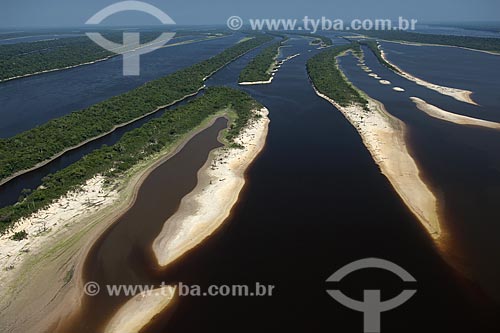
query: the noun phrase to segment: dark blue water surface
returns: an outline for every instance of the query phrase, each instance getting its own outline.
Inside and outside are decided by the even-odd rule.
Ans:
[[[327,295],[325,279],[338,268],[354,260],[367,257],[378,257],[394,261],[409,270],[418,280],[418,292],[414,299],[398,309],[383,315],[382,332],[424,332],[429,330],[451,332],[496,332],[500,326],[494,317],[499,308],[485,299],[475,285],[462,278],[444,262],[433,242],[401,201],[368,153],[356,131],[336,109],[315,94],[310,85],[305,68],[306,59],[316,53],[306,41],[294,39],[289,43],[294,47],[282,49],[285,56],[301,52],[301,56],[284,64],[271,85],[255,86],[242,88],[269,108],[271,121],[266,148],[247,173],[248,184],[231,218],[220,231],[156,279],[208,286],[212,284],[253,284],[257,281],[276,285],[276,296],[263,298],[213,297],[182,297],[173,310],[144,332],[171,332],[228,331],[249,332],[263,331],[320,332],[362,332],[362,315],[339,305]],[[386,274],[375,271],[356,274],[340,286],[349,295],[361,299],[363,287],[382,288],[384,297],[390,298],[399,292],[401,283]],[[236,74],[244,65],[241,60],[233,63],[211,79],[209,84],[224,84],[235,87]]]
[[[241,39],[241,35],[231,35],[231,36],[202,42],[158,49],[151,53],[141,56],[141,75],[124,77],[122,71],[122,56],[117,56],[105,61],[90,65],[82,66],[67,70],[54,72],[11,81],[0,84],[0,137],[9,137],[44,123],[51,119],[59,117],[73,111],[79,110],[137,87],[145,83],[199,62],[217,54]]]
[[[495,294],[495,268],[485,271],[483,263],[496,264],[494,239],[499,235],[495,225],[498,213],[493,208],[500,189],[497,151],[498,133],[447,124],[430,118],[415,108],[409,97],[417,96],[443,107],[455,108],[465,113],[472,111],[456,101],[411,83],[384,69],[367,51],[366,62],[381,76],[406,89],[407,93],[398,93],[367,76],[351,56],[343,58],[341,64],[349,78],[359,87],[386,104],[387,110],[408,124],[412,150],[426,177],[443,201],[447,224],[454,226],[452,234],[457,251],[484,262],[468,267],[469,279],[447,262],[434,242],[402,202],[365,148],[359,135],[338,110],[313,92],[305,67],[307,59],[318,52],[306,39],[293,37],[282,50],[282,57],[302,53],[283,65],[270,85],[238,87],[236,82],[239,73],[253,56],[249,54],[230,64],[207,81],[207,85],[227,85],[247,91],[269,109],[271,122],[266,147],[248,170],[246,186],[228,221],[215,234],[164,271],[152,267],[150,244],[166,219],[157,219],[158,211],[141,211],[137,223],[130,223],[127,228],[112,227],[97,242],[86,261],[86,279],[106,283],[158,284],[179,282],[200,286],[262,283],[275,285],[274,296],[267,297],[180,297],[173,308],[157,318],[143,333],[178,332],[363,332],[363,314],[341,306],[326,293],[326,289],[339,288],[351,297],[362,299],[363,289],[382,289],[382,297],[388,300],[405,288],[417,288],[417,294],[403,306],[382,315],[382,332],[498,332],[500,308],[492,299]],[[353,274],[336,286],[324,282],[331,274],[346,264],[366,257],[380,257],[400,265],[417,279],[417,283],[408,287],[389,273],[377,270],[367,270]],[[72,332],[90,332],[89,327],[100,326],[113,309],[89,299],[91,316],[80,318]],[[146,180],[140,194],[157,202],[157,210],[161,210],[163,197],[155,196],[155,185],[168,189],[161,181],[161,172],[155,172]],[[117,239],[115,232],[122,232],[124,253],[100,251],[109,247],[108,239]],[[120,259],[119,263],[107,265],[114,258],[113,253]],[[476,258],[478,252],[486,254],[483,258]],[[139,214],[132,208],[127,215]],[[334,43],[346,43],[340,39],[335,39]]]
[[[438,198],[444,219],[444,228],[449,234],[452,245],[448,247],[447,257],[466,274],[472,277],[491,296],[500,301],[500,266],[494,264],[500,260],[500,244],[497,239],[500,232],[500,212],[497,207],[500,193],[500,131],[481,128],[457,125],[432,118],[416,108],[408,97],[415,96],[446,109],[469,115],[482,114],[484,107],[473,107],[419,86],[398,76],[380,64],[369,49],[365,49],[365,63],[384,79],[391,81],[393,85],[383,85],[363,71],[355,58],[351,56],[342,58],[341,65],[349,79],[358,87],[374,98],[384,103],[389,112],[406,123],[408,127],[410,147],[412,154],[420,166],[422,177],[427,179]],[[405,88],[405,93],[396,92],[391,89],[395,85]],[[478,62],[475,66],[481,72],[483,64]],[[491,118],[498,119],[494,114],[490,112]],[[488,85],[483,90],[491,89]]]
[[[479,117],[489,117],[500,120],[500,76],[500,55],[492,55],[487,53],[451,47],[427,46],[417,46],[388,42],[381,42],[382,48],[387,54],[389,60],[408,72],[427,81],[440,85],[469,90],[474,92],[473,99],[482,106],[477,115]]]
[[[43,177],[56,172],[68,166],[77,161],[94,150],[106,145],[110,146],[116,143],[123,135],[131,130],[139,127],[151,120],[160,116],[167,110],[178,106],[190,100],[195,97],[191,97],[170,107],[166,108],[123,127],[119,128],[113,132],[89,143],[83,146],[68,152],[46,165],[35,170],[17,177],[0,187],[0,207],[15,204],[24,189],[34,189],[41,185]],[[184,50],[186,53],[183,58],[190,59],[197,59],[201,53],[206,56],[214,51],[214,55],[219,52],[214,49],[215,45],[204,42],[200,44],[208,46],[206,50],[200,48]],[[186,61],[174,64],[169,67],[172,72],[185,66],[192,65]],[[248,60],[254,57],[265,46],[263,46],[247,53],[244,57]],[[116,82],[110,78],[106,82],[114,91]],[[221,52],[227,45],[223,44],[219,44]],[[72,90],[70,93],[76,96],[79,92]],[[86,103],[85,100],[78,98],[79,103]],[[65,100],[59,100],[62,105],[66,105]],[[45,102],[50,106],[51,100],[47,99]],[[43,74],[40,78],[42,79],[50,74]],[[36,78],[33,77],[25,80],[28,81]],[[58,103],[55,99],[53,104],[57,105]],[[90,68],[97,65],[91,65]],[[91,76],[87,79],[91,80]],[[0,83],[0,91],[2,86]],[[192,54],[193,56],[186,56]]]

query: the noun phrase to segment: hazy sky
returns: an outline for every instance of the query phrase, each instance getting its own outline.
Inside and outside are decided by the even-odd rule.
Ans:
[[[339,18],[348,19],[361,18],[387,18],[391,19],[403,16],[421,21],[476,21],[481,20],[500,21],[500,0],[339,0],[312,0],[304,1],[282,0],[149,0],[148,2],[158,7],[169,15],[179,24],[224,24],[229,16],[238,15],[245,19],[252,18],[301,18],[306,15],[316,18],[324,16],[334,19]],[[96,12],[108,5],[117,2],[113,0],[0,0],[0,27],[49,26],[80,26]],[[133,15],[127,14],[118,14],[104,22],[108,24],[133,25],[150,24],[158,23],[154,19],[144,14],[134,13]]]

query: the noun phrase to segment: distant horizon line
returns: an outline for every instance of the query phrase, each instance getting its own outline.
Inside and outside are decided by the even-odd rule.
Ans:
[[[494,24],[500,26],[500,22],[491,20],[454,20],[452,21],[419,21],[417,26],[428,25],[461,24]],[[11,29],[15,30],[22,29],[39,29],[62,28],[76,28],[80,29],[85,28],[91,28],[87,25],[84,24],[80,25],[40,25],[18,26],[0,26],[0,31],[2,30]],[[129,28],[152,27],[161,27],[165,25],[158,23],[152,23],[150,24],[131,25],[117,24],[103,24],[99,27],[106,28]],[[226,23],[185,23],[181,24],[176,24],[171,26],[180,27],[190,27],[194,26],[201,27],[209,27],[226,26]]]

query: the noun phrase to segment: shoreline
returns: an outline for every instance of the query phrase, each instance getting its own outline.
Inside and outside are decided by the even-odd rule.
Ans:
[[[442,233],[438,211],[437,198],[420,176],[420,171],[409,151],[406,144],[406,127],[404,123],[388,113],[382,103],[366,96],[369,103],[369,112],[365,111],[362,106],[354,105],[343,107],[327,96],[318,91],[313,84],[314,90],[318,96],[326,100],[339,110],[357,131],[362,139],[363,143],[380,169],[382,174],[386,177],[405,204],[435,241],[440,238]]]
[[[66,211],[60,209],[60,200],[64,200],[68,196],[73,197],[75,205],[84,206],[88,198],[80,192],[70,193],[39,213],[46,219],[47,209],[55,209],[50,218],[58,222],[52,229],[36,238],[37,242],[29,248],[29,256],[24,252],[17,253],[19,258],[18,265],[1,276],[0,319],[9,332],[21,332],[19,333],[57,331],[64,322],[79,306],[82,300],[84,283],[82,277],[83,265],[88,252],[99,237],[124,213],[133,205],[141,185],[153,170],[179,152],[191,138],[211,126],[221,117],[220,113],[212,116],[174,143],[148,159],[138,164],[111,186],[91,189],[88,193],[97,193],[101,190],[106,195],[116,191],[116,198],[107,204],[86,212],[83,210],[75,211],[71,220],[60,219]],[[5,242],[10,240],[10,233],[0,237],[0,252],[5,252]],[[33,216],[27,219],[29,225],[34,222]],[[25,243],[32,244],[31,236]],[[22,316],[23,322],[16,320]],[[3,271],[6,267],[0,267]]]
[[[477,126],[487,128],[496,129],[500,129],[500,123],[479,119],[453,113],[442,109],[438,107],[428,103],[422,99],[415,97],[409,97],[416,105],[418,109],[424,112],[428,115],[434,118],[445,121],[460,125],[473,126]]]
[[[243,86],[256,85],[271,84],[276,74],[284,63],[298,56],[300,56],[300,53],[287,57],[279,62],[276,60],[274,64],[270,67],[274,69],[272,69],[270,78],[266,81],[256,81],[240,82],[237,84]]]
[[[105,61],[118,56],[120,56],[123,54],[114,54],[108,56],[91,61],[69,66],[51,69],[26,74],[8,78],[0,80],[0,84],[6,82],[38,75],[60,71],[62,71],[79,67],[84,66],[90,65]],[[197,42],[201,42],[218,38],[228,37],[226,36],[217,36],[219,37],[208,38],[200,40],[193,40],[181,42],[169,45],[165,45],[162,47],[167,47],[183,45]],[[142,48],[146,47],[150,47],[156,43],[149,43],[135,50],[127,51],[127,53],[136,51]]]
[[[87,139],[86,141],[79,144],[75,146],[67,148],[63,151],[46,160],[41,162],[29,169],[21,170],[14,174],[6,178],[0,180],[0,186],[22,175],[38,169],[52,162],[56,159],[62,156],[68,152],[79,148],[86,144],[99,139],[114,132],[117,129],[133,123],[146,117],[162,110],[162,109],[170,107],[187,99],[187,98],[194,97],[207,87],[204,83],[197,91],[187,95],[166,105],[158,107],[157,109],[139,117],[132,120],[126,123],[115,125],[115,128],[108,132],[92,138]],[[257,46],[237,56],[221,66],[203,78],[203,81],[205,81],[229,64],[246,54],[259,47]]]
[[[117,333],[138,332],[145,326],[159,313],[167,309],[175,299],[176,287],[174,286],[163,286],[163,287],[141,293],[135,296],[125,303],[111,319],[104,329],[104,333]]]
[[[256,111],[261,117],[252,121],[243,131],[235,141],[245,148],[231,148],[223,147],[215,150],[202,168],[198,171],[198,183],[194,190],[183,198],[177,212],[166,221],[162,230],[152,244],[152,248],[160,267],[164,267],[176,260],[201,243],[218,229],[228,218],[232,209],[237,202],[241,191],[245,184],[245,172],[265,146],[268,130],[269,120],[268,116],[269,112],[266,108]]]
[[[131,120],[127,122],[116,125],[109,131],[101,134],[95,137],[90,138],[82,142],[77,145],[67,148],[49,159],[41,162],[29,169],[21,170],[6,178],[0,180],[0,186],[5,184],[16,178],[25,174],[36,170],[52,162],[58,158],[69,152],[80,148],[85,145],[115,132],[116,130],[131,124],[142,119],[146,117],[154,114],[166,108],[171,107],[189,98],[197,95],[207,87],[204,85],[195,92],[191,94],[186,95],[181,98],[174,101],[168,104],[158,107],[154,110]]]
[[[477,106],[479,105],[472,98],[473,91],[471,91],[455,88],[447,87],[436,84],[434,84],[419,78],[403,70],[398,66],[393,63],[388,59],[384,50],[383,51],[379,44],[379,48],[382,59],[397,70],[395,72],[404,78],[427,88],[435,91],[443,95],[449,96],[459,101],[463,102]]]
[[[451,45],[439,44],[419,43],[417,42],[399,41],[392,40],[378,39],[385,42],[414,46],[433,46],[440,47],[457,48],[466,50],[471,51],[483,53],[491,55],[500,56],[500,52],[491,51],[476,49],[460,46]]]

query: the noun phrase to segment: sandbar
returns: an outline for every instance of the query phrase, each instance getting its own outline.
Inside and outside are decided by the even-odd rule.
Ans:
[[[244,147],[242,148],[231,148],[225,147],[215,150],[207,162],[198,173],[198,183],[194,190],[184,197],[177,212],[166,221],[162,230],[153,243],[152,248],[159,265],[163,267],[174,261],[191,249],[195,247],[219,228],[224,221],[229,217],[232,207],[236,204],[239,194],[245,183],[245,172],[251,163],[264,147],[267,135],[269,121],[267,108],[254,111],[260,114],[260,118],[254,119],[235,141]]]

